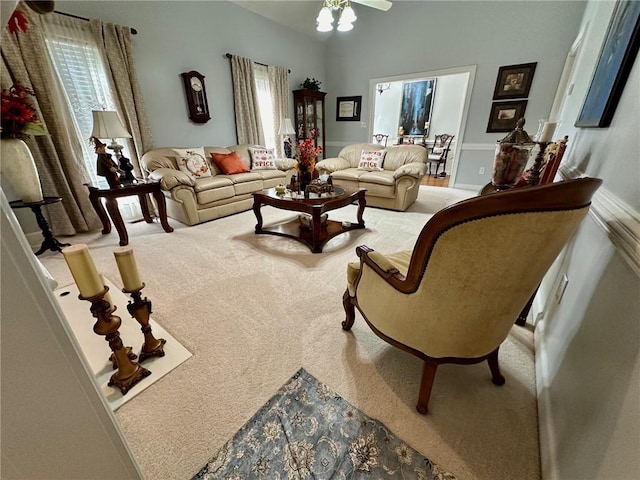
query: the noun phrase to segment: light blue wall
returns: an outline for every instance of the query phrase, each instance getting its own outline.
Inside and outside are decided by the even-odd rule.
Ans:
[[[584,2],[552,1],[539,2],[529,1],[475,1],[471,2],[447,1],[409,2],[395,2],[388,12],[383,13],[354,5],[358,19],[353,30],[345,34],[335,35],[328,41],[326,54],[327,66],[328,138],[335,142],[366,141],[368,130],[357,124],[330,122],[335,116],[335,96],[363,95],[363,118],[369,118],[368,79],[468,65],[478,65],[463,143],[492,144],[505,134],[485,133],[499,66],[538,62],[526,110],[527,128],[535,134],[538,119],[548,117],[567,53],[577,33],[585,6]],[[492,149],[466,151],[462,148],[456,184],[482,185],[489,182],[493,155]],[[482,165],[487,171],[483,177],[477,173]]]
[[[282,26],[228,2],[218,1],[90,1],[56,1],[56,10],[133,27],[140,33],[132,38],[136,68],[156,146],[232,145],[236,142],[230,62],[224,55],[229,53],[247,57],[261,63],[284,66],[290,69],[290,90],[296,89],[306,77],[325,78],[325,68],[323,60],[324,46],[321,42]],[[180,72],[195,70],[204,75],[208,101],[212,119],[204,124],[194,124],[189,119]]]

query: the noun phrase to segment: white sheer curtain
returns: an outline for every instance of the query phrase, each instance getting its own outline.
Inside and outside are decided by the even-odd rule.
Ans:
[[[48,51],[64,90],[67,103],[72,113],[75,130],[83,147],[83,158],[93,185],[102,188],[109,188],[105,178],[96,174],[96,154],[93,147],[89,142],[93,126],[92,110],[117,110],[117,106],[100,51],[92,33],[89,22],[60,15],[48,15],[42,20]],[[123,217],[129,218],[141,215],[139,204],[135,197],[118,198]],[[126,142],[119,141],[125,145],[123,155],[130,158]]]
[[[254,67],[255,80],[259,106],[259,113],[264,137],[265,147],[270,148],[276,148],[276,129],[272,96],[272,91],[270,85],[269,74],[267,66],[255,64]]]
[[[283,118],[292,118],[289,108],[289,98],[291,94],[289,88],[289,74],[288,69],[277,66],[268,66],[268,71],[270,88],[271,92],[273,120],[274,124],[274,133],[276,140],[276,150],[279,157],[284,157],[283,140],[282,136],[276,134],[280,129],[280,124]]]

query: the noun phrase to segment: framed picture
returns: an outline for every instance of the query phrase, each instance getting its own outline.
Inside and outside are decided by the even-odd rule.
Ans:
[[[350,97],[337,97],[336,117],[336,121],[360,121],[361,111],[362,96],[352,96]]]
[[[430,123],[433,100],[435,91],[436,79],[429,79],[420,81],[404,83],[399,125],[403,127],[404,135],[417,135],[422,136]]]
[[[516,126],[517,120],[524,116],[527,104],[527,100],[517,100],[519,101],[499,102],[493,102],[486,132],[488,133],[495,132],[508,132],[513,130]]]
[[[622,0],[616,4],[604,41],[591,83],[581,111],[575,124],[576,127],[609,127],[629,74],[640,46],[640,1]]]
[[[537,63],[538,62],[524,64],[514,65],[500,67],[494,91],[493,100],[499,100],[520,98],[524,98],[528,97]]]

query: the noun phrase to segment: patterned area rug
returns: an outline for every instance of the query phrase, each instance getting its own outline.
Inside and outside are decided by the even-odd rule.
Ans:
[[[193,479],[246,479],[293,480],[309,478],[320,479],[366,479],[393,478],[427,480],[456,480],[453,476],[401,441],[380,422],[365,415],[301,368],[220,450]]]

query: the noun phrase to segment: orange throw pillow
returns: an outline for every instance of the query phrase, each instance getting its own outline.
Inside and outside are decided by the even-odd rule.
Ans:
[[[211,156],[215,165],[227,175],[241,173],[249,172],[249,170],[241,159],[236,152],[233,152],[228,154],[220,153],[211,153]]]

